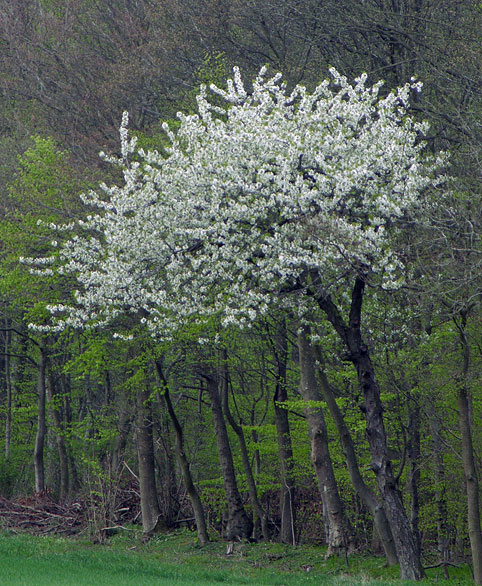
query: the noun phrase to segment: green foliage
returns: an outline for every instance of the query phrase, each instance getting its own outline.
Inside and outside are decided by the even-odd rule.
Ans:
[[[205,84],[207,87],[213,84],[221,88],[225,82],[229,69],[226,54],[220,51],[221,52],[207,53],[205,54],[203,62],[197,69],[195,73],[196,80],[201,84]]]
[[[213,84],[223,88],[226,78],[229,73],[229,69],[227,58],[224,52],[218,50],[217,52],[205,53],[202,63],[197,68],[194,72],[194,88],[186,95],[185,105],[180,109],[194,112],[197,110],[196,101],[196,97],[198,93],[200,84],[208,87]],[[179,125],[176,122],[175,126]]]
[[[57,275],[53,275],[47,280],[31,274],[29,268],[18,261],[20,257],[33,257],[46,254],[53,250],[51,246],[52,234],[49,223],[63,223],[80,212],[78,193],[86,185],[70,165],[68,153],[59,149],[53,139],[36,136],[32,137],[33,145],[18,157],[18,167],[14,177],[7,187],[8,196],[4,206],[3,218],[0,224],[0,238],[2,242],[2,253],[0,261],[0,293],[9,300],[10,308],[16,307],[24,311],[25,322],[44,323],[48,317],[45,308],[46,303],[55,301],[62,293],[62,279]]]
[[[57,215],[59,210],[65,205],[66,198],[72,190],[73,185],[70,181],[66,181],[65,170],[68,155],[66,151],[60,151],[52,138],[43,138],[39,136],[32,137],[33,145],[18,157],[19,167],[16,177],[9,189],[9,196],[16,205],[23,207],[23,212],[29,209],[38,210],[37,205],[43,213]]]
[[[25,472],[25,463],[30,454],[30,446],[21,443],[17,437],[14,436],[8,460],[3,453],[0,457],[0,494],[6,498],[10,498],[15,494],[15,489]]]
[[[106,337],[97,335],[93,333],[87,333],[84,339],[81,351],[77,352],[65,366],[65,372],[72,373],[77,379],[82,379],[86,376],[92,377],[95,381],[100,382],[104,380],[107,363],[109,356],[108,352],[108,341]],[[114,355],[112,351],[110,357]],[[113,344],[109,344],[110,348]]]

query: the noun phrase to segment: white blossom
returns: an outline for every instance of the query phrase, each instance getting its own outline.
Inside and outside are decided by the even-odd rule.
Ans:
[[[408,116],[410,90],[420,91],[420,84],[414,81],[380,99],[381,82],[367,88],[365,73],[352,83],[331,68],[332,81],[324,81],[311,93],[299,85],[288,95],[280,74],[268,79],[263,68],[248,93],[237,70],[225,89],[210,87],[218,97],[213,105],[204,86],[197,97],[198,114],[179,114],[180,125],[176,133],[162,124],[171,146],[164,152],[138,150],[135,162],[130,159],[136,148],[135,138],[129,138],[126,112],[121,123],[121,158],[102,156],[123,169],[123,186],[100,184],[100,191],[83,195],[83,201],[95,211],[75,227],[81,232],[59,246],[60,272],[74,275],[78,283],[74,304],[52,307],[60,325],[104,324],[127,312],[135,313],[154,334],[166,337],[189,320],[201,321],[220,313],[224,324],[247,325],[274,304],[303,313],[308,303],[302,296],[307,274],[315,270],[326,288],[363,267],[388,287],[400,287],[403,266],[390,243],[406,218],[422,218],[429,201],[426,193],[445,179],[438,169],[446,162],[443,154],[432,157],[424,152],[422,137],[428,126]],[[37,269],[48,262],[38,258]]]

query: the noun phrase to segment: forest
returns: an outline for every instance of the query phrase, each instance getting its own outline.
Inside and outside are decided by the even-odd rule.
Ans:
[[[81,528],[102,544],[117,529],[138,523],[144,540],[187,526],[201,545],[224,539],[228,548],[245,540],[324,545],[327,557],[364,552],[385,557],[388,566],[399,565],[401,579],[423,580],[426,567],[440,566],[448,579],[452,565],[469,564],[474,584],[482,584],[481,473],[482,459],[482,4],[476,0],[12,0],[0,3],[0,445],[0,527],[75,535]]]

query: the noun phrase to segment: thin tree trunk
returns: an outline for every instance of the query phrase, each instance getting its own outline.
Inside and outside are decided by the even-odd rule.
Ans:
[[[380,391],[368,347],[364,342],[361,335],[361,313],[365,283],[362,277],[357,277],[354,284],[348,326],[329,295],[312,287],[311,293],[348,349],[348,359],[352,362],[357,372],[359,384],[363,393],[364,401],[363,409],[366,423],[366,434],[370,449],[372,470],[374,471],[386,514],[392,531],[399,561],[402,579],[421,580],[424,575],[416,540],[410,525],[393,472],[391,460],[388,454],[387,441],[383,417],[383,407],[380,397]]]
[[[269,534],[266,511],[265,513],[258,498],[257,489],[252,469],[250,462],[243,429],[235,420],[230,410],[228,394],[229,382],[229,375],[227,365],[227,355],[225,349],[222,352],[222,370],[221,393],[223,406],[225,415],[228,422],[237,436],[239,441],[243,466],[246,476],[250,498],[253,508],[261,522],[261,530],[265,540],[269,539]]]
[[[449,580],[449,574],[446,562],[450,562],[450,552],[449,547],[450,541],[448,527],[448,514],[445,493],[445,473],[443,460],[440,424],[436,414],[435,415],[430,407],[429,413],[433,451],[433,474],[436,509],[437,539],[439,561],[442,565],[444,572],[444,577]]]
[[[468,526],[474,574],[474,582],[478,585],[482,584],[482,538],[477,468],[474,455],[472,435],[472,423],[470,409],[470,399],[467,381],[470,365],[470,348],[466,332],[467,312],[461,312],[461,322],[455,321],[459,334],[463,357],[463,365],[457,392],[458,400],[459,420],[462,442],[462,454],[466,488],[468,511]]]
[[[6,462],[9,462],[10,458],[11,438],[12,420],[12,384],[11,361],[11,356],[10,358],[12,333],[10,328],[11,326],[11,320],[6,317],[5,324],[6,331],[5,336],[5,370],[6,392],[6,410],[5,433],[5,458]]]
[[[295,529],[296,523],[295,492],[293,454],[288,412],[283,405],[288,399],[286,383],[287,363],[287,343],[286,324],[283,318],[275,338],[276,382],[275,393],[273,398],[278,447],[278,453],[280,461],[281,499],[281,517],[280,540],[285,543],[296,545],[296,533]]]
[[[45,488],[44,455],[44,448],[46,433],[46,380],[47,352],[45,348],[41,345],[39,361],[37,365],[37,405],[38,411],[36,439],[35,437],[34,458],[35,486],[35,491],[38,493],[44,492]]]
[[[141,508],[143,531],[144,538],[150,538],[155,532],[165,529],[166,525],[165,521],[162,517],[159,505],[156,485],[153,434],[152,409],[149,389],[140,389],[137,393],[137,444]]]
[[[245,510],[237,484],[234,465],[222,408],[218,387],[218,381],[216,376],[211,376],[203,375],[207,383],[207,389],[210,399],[218,451],[221,467],[226,495],[228,512],[228,518],[226,532],[227,538],[231,540],[238,538],[250,538],[252,531],[252,522]]]
[[[168,414],[162,417],[156,430],[158,433],[158,440],[154,443],[159,445],[156,456],[158,467],[162,474],[160,477],[161,483],[159,496],[161,509],[167,521],[169,526],[172,526],[178,518],[179,508],[179,504],[175,497],[177,489],[176,468],[174,460],[175,458],[172,447],[170,423],[171,419]],[[166,412],[165,405],[162,396],[159,396],[159,403],[162,407],[164,412]]]
[[[373,492],[365,482],[360,472],[352,437],[336,401],[335,395],[322,367],[323,359],[320,349],[316,346],[316,352],[320,367],[318,371],[322,393],[338,432],[342,449],[344,453],[348,472],[353,485],[360,498],[372,514],[376,531],[386,554],[388,565],[394,565],[399,564],[393,537],[388,520],[382,505],[378,500]]]
[[[128,407],[119,414],[118,429],[118,434],[115,439],[111,457],[111,467],[114,473],[119,472],[122,465],[122,458],[127,445],[127,442],[133,421],[132,415],[129,411],[129,405]]]
[[[63,421],[60,406],[56,398],[55,383],[51,367],[49,371],[47,391],[48,398],[51,408],[51,414],[55,428],[54,430],[59,458],[60,483],[59,492],[59,498],[61,502],[65,501],[68,495],[69,485],[69,470],[67,450],[63,433]]]
[[[176,438],[176,455],[181,471],[185,487],[190,499],[195,519],[199,543],[202,546],[208,543],[209,539],[204,509],[200,496],[195,486],[191,472],[189,463],[184,450],[184,436],[182,428],[174,409],[170,396],[169,388],[160,361],[155,362],[157,372],[162,385],[162,396],[166,405],[168,414],[173,424]]]
[[[62,373],[60,379],[62,393],[64,417],[65,426],[67,430],[71,430],[72,420],[72,411],[70,401],[71,388],[70,383],[70,375]],[[73,455],[71,446],[67,444],[67,454],[69,466],[69,476],[68,474],[69,481],[68,494],[72,496],[79,490],[80,486],[75,459]]]
[[[420,407],[418,403],[409,407],[408,438],[408,455],[410,463],[410,472],[409,481],[411,500],[411,509],[410,520],[414,536],[416,540],[419,552],[421,552],[421,538],[419,528],[419,508],[420,510],[419,497],[420,469],[420,427],[421,423],[420,416]]]
[[[327,556],[332,555],[343,550],[347,551],[350,539],[348,522],[344,514],[342,502],[340,498],[329,451],[327,429],[322,407],[306,407],[305,412],[309,427],[309,432],[311,444],[311,456],[318,482],[320,491],[325,504],[329,530],[327,535],[328,541],[328,547]],[[298,335],[298,341],[300,372],[300,380],[299,391],[304,401],[321,401],[321,396],[316,377],[315,361],[312,348],[308,338],[309,334],[309,327],[304,327]]]

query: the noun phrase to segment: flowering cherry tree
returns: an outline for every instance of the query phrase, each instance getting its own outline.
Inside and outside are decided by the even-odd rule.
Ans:
[[[79,284],[74,304],[52,306],[57,328],[105,323],[124,313],[135,313],[156,335],[167,336],[187,319],[202,320],[212,314],[220,315],[224,323],[245,324],[275,304],[302,311],[306,304],[315,302],[323,310],[349,351],[363,390],[372,464],[396,542],[403,578],[421,578],[422,572],[415,542],[397,490],[388,455],[378,386],[367,348],[361,336],[361,311],[365,284],[372,280],[385,287],[400,286],[403,265],[392,242],[408,220],[422,219],[427,206],[433,205],[427,194],[444,180],[439,171],[445,157],[425,154],[423,137],[428,125],[415,121],[408,113],[410,93],[420,91],[421,85],[415,82],[381,96],[381,82],[369,87],[364,74],[352,84],[332,68],[331,79],[321,83],[312,93],[298,85],[289,93],[279,74],[269,79],[263,69],[248,92],[237,69],[225,90],[212,86],[214,99],[203,86],[198,97],[198,112],[193,115],[179,114],[180,126],[174,134],[164,123],[170,146],[162,152],[136,150],[136,139],[128,137],[126,113],[121,126],[121,156],[104,158],[123,169],[124,184],[100,189],[83,197],[96,211],[74,228],[82,230],[61,246],[57,256],[42,261],[37,270],[73,273]],[[348,320],[332,297],[339,282],[350,283]]]
[[[420,84],[407,85],[380,99],[381,82],[368,88],[364,74],[351,85],[332,68],[332,81],[325,81],[311,93],[299,85],[289,95],[279,75],[267,80],[263,69],[248,94],[237,70],[227,89],[211,88],[225,102],[222,107],[208,99],[206,87],[198,95],[198,113],[190,116],[179,114],[181,128],[174,134],[163,124],[171,143],[166,152],[136,152],[136,138],[128,138],[126,113],[121,128],[121,157],[103,157],[123,169],[124,186],[101,186],[100,192],[83,195],[84,202],[98,210],[78,225],[85,235],[72,237],[60,250],[61,272],[73,272],[80,284],[75,306],[52,306],[52,312],[65,314],[56,327],[109,321],[119,314],[142,310],[146,323],[161,335],[178,326],[180,317],[222,312],[225,322],[242,323],[267,309],[279,293],[304,284],[310,272],[322,270],[324,287],[328,288],[344,275],[360,272],[379,276],[387,287],[400,284],[400,262],[390,244],[400,221],[423,215],[426,188],[441,181],[433,176],[442,159],[422,156],[425,123],[415,122],[407,113],[410,91],[420,91]]]

